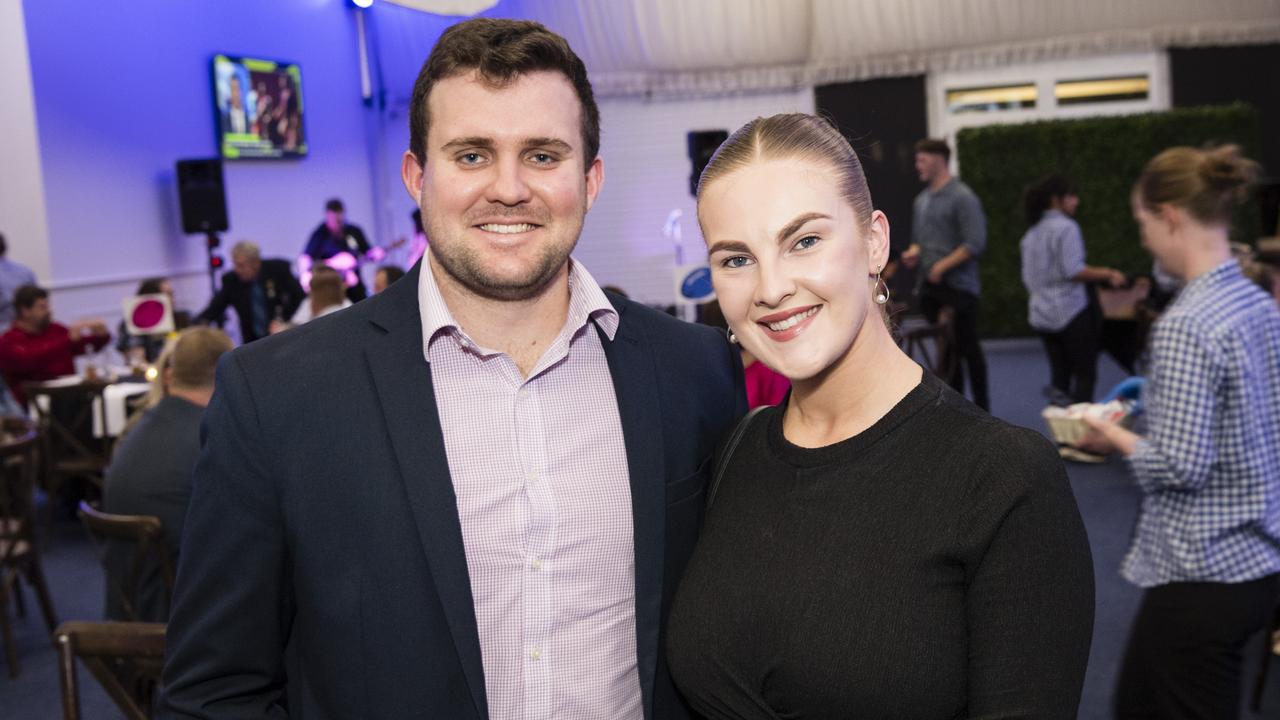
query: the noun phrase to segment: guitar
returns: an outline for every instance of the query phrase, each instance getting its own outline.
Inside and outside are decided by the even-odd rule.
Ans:
[[[319,262],[337,271],[342,276],[347,287],[353,287],[361,282],[359,274],[360,259],[353,252],[343,251]],[[309,294],[310,290],[310,281],[315,261],[308,255],[304,254],[297,257],[298,274],[300,283]],[[400,238],[386,247],[378,246],[373,246],[363,256],[363,260],[371,262],[379,262],[386,257],[387,253],[403,245],[408,241],[404,238]]]

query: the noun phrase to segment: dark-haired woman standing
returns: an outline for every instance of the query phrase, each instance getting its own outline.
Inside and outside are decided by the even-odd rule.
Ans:
[[[1051,174],[1026,190],[1024,201],[1029,228],[1021,240],[1022,280],[1029,294],[1028,319],[1043,341],[1050,364],[1052,387],[1075,402],[1092,402],[1097,373],[1096,368],[1102,319],[1096,305],[1089,303],[1087,283],[1100,282],[1116,287],[1126,282],[1124,274],[1111,268],[1088,266],[1085,261],[1085,248],[1080,228],[1073,217],[1080,201],[1068,178]]]

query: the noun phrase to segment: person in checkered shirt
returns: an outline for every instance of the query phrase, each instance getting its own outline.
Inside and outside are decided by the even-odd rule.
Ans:
[[[1147,164],[1132,193],[1132,206],[1145,245],[1162,266],[1186,284],[1153,328],[1150,349],[1150,371],[1144,397],[1148,428],[1145,437],[1104,421],[1090,421],[1093,430],[1080,447],[1096,452],[1120,451],[1126,458],[1144,495],[1133,543],[1120,568],[1125,578],[1146,589],[1132,630],[1115,697],[1116,717],[1223,718],[1238,717],[1242,647],[1264,625],[1280,597],[1280,312],[1275,301],[1242,274],[1228,244],[1230,217],[1257,173],[1256,163],[1242,157],[1235,145],[1208,150],[1179,147],[1163,151]]]

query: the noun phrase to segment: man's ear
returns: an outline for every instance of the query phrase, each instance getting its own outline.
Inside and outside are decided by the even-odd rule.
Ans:
[[[402,157],[402,181],[408,193],[417,205],[421,196],[424,177],[424,163],[419,161],[412,152],[407,150]]]
[[[603,161],[598,155],[587,170],[586,177],[587,208],[588,212],[595,202],[604,181],[604,176]]]

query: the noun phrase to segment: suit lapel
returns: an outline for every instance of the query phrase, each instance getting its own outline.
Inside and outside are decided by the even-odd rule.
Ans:
[[[387,332],[368,346],[366,354],[411,508],[415,517],[419,535],[479,717],[488,717],[481,653],[459,517],[428,363],[424,359],[420,315],[417,305],[418,268],[384,292],[379,311],[373,314],[373,321]]]
[[[615,302],[621,315],[619,328],[612,342],[600,332],[611,374],[623,432],[629,473],[633,516],[637,643],[637,658],[645,717],[651,717],[659,637],[665,545],[665,486],[663,432],[654,358],[641,330],[634,321],[629,323],[625,314],[625,302]]]

